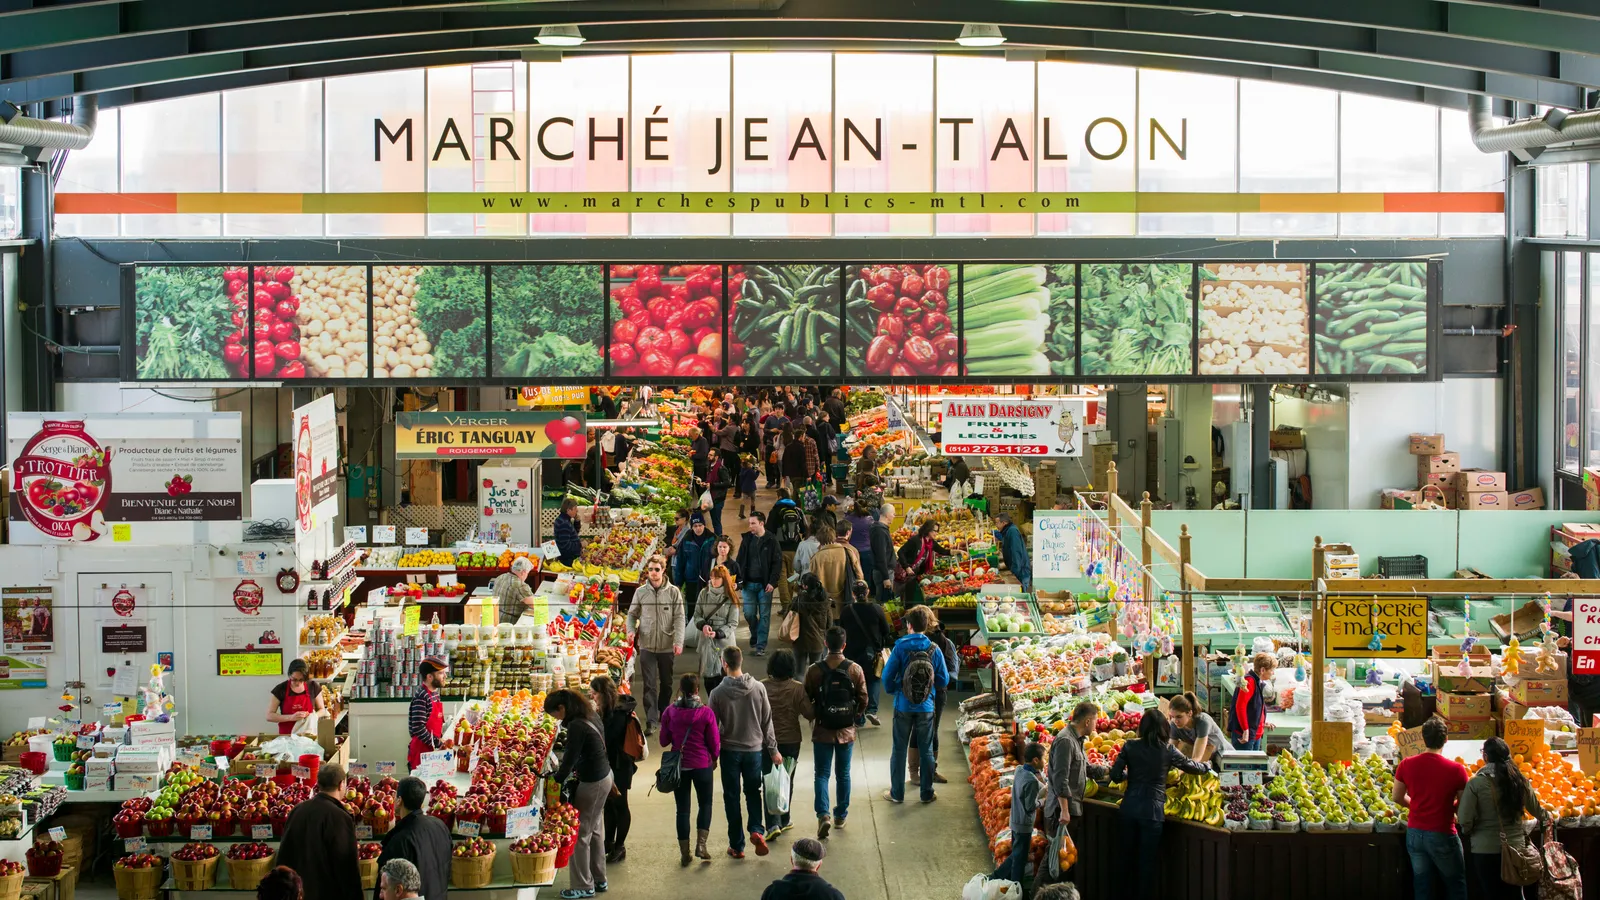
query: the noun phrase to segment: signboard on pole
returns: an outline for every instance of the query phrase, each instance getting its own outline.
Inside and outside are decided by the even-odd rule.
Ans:
[[[943,405],[942,432],[942,450],[946,455],[969,454],[1033,457],[1082,457],[1085,401],[1050,398],[1025,399],[996,397],[948,398]]]
[[[1033,523],[1033,578],[1077,578],[1083,575],[1079,544],[1080,515],[1075,511],[1040,511],[1035,513]]]
[[[1325,620],[1325,655],[1334,658],[1365,657],[1394,659],[1427,657],[1427,618],[1428,606],[1426,598],[1384,598],[1330,597],[1327,601]]]
[[[1574,674],[1600,674],[1600,598],[1577,598],[1572,602],[1573,632],[1571,649]]]
[[[396,459],[436,459],[447,457],[531,456],[545,458],[582,459],[587,451],[584,413],[517,411],[489,412],[421,412],[401,413],[396,416],[394,446]]]
[[[328,393],[306,405],[295,409],[293,415],[295,492],[296,504],[296,534],[304,537],[316,524],[330,520],[338,514],[337,482],[339,471],[338,460],[338,428],[334,395]]]

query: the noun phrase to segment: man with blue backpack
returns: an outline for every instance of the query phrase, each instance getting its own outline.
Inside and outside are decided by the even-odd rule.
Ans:
[[[932,761],[935,697],[937,690],[948,685],[949,674],[944,655],[926,634],[933,617],[932,610],[919,604],[906,613],[905,620],[909,633],[897,641],[884,668],[882,679],[885,690],[894,697],[893,740],[890,764],[890,787],[882,795],[884,799],[897,804],[904,802],[904,785],[908,751],[920,761]],[[924,764],[919,767],[920,801],[926,804],[934,801],[934,765]]]

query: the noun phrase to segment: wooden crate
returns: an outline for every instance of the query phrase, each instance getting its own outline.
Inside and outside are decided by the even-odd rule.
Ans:
[[[74,900],[78,871],[77,867],[65,865],[57,876],[46,878],[27,877],[24,881],[24,890],[32,886],[43,888],[39,895],[44,900]]]

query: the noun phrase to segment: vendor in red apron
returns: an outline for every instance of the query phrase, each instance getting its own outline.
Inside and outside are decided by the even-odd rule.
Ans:
[[[444,659],[430,655],[419,664],[420,685],[410,702],[408,720],[411,739],[407,756],[408,768],[415,769],[419,765],[421,755],[440,748],[444,723],[443,707],[439,693],[447,678],[448,666]]]
[[[295,659],[288,665],[288,679],[273,688],[266,717],[268,723],[277,723],[279,735],[289,735],[299,722],[309,717],[312,713],[326,711],[321,695],[321,686],[309,681],[307,664],[301,659]]]

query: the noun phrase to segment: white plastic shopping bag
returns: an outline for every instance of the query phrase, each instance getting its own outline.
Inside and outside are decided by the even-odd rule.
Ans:
[[[789,812],[790,800],[789,792],[790,788],[789,771],[793,761],[786,759],[783,765],[773,767],[764,777],[764,787],[765,807],[768,815],[781,815]]]

